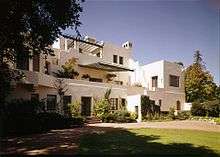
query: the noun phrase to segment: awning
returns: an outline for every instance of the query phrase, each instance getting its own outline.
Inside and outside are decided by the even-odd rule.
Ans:
[[[94,63],[85,65],[80,65],[78,66],[84,67],[96,69],[99,69],[111,72],[115,72],[126,71],[134,71],[134,70],[121,66],[109,64],[110,63],[96,62],[98,63]]]

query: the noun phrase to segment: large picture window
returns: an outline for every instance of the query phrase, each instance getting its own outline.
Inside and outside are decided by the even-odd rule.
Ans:
[[[55,111],[56,110],[57,96],[55,95],[47,95],[47,110],[51,111]]]
[[[170,86],[177,87],[179,87],[179,76],[171,75],[169,77],[169,82]]]

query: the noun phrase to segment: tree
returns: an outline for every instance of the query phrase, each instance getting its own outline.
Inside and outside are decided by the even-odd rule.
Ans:
[[[59,96],[58,111],[60,114],[63,114],[63,110],[64,112],[63,108],[64,104],[63,103],[63,98],[65,94],[68,90],[67,85],[63,79],[57,78],[54,82],[54,88],[56,89]]]
[[[189,102],[194,102],[196,101],[203,102],[207,100],[212,100],[216,98],[216,91],[217,87],[213,80],[213,77],[208,70],[206,70],[200,51],[196,50],[194,56],[194,63],[188,67],[185,71],[185,84],[186,100]]]
[[[75,63],[76,63],[75,59],[72,59],[68,60],[63,66],[62,64],[62,69],[57,71],[59,72],[54,74],[58,75],[57,76],[57,77],[62,78],[68,78],[73,79],[80,74],[78,72],[74,70]]]
[[[62,31],[70,27],[76,30],[77,35],[79,35],[78,28],[81,24],[79,20],[80,14],[82,12],[81,1],[75,0],[58,0],[54,1],[44,0],[17,0],[13,1],[9,0],[1,0],[0,5],[0,37],[1,41],[0,46],[0,75],[5,77],[0,77],[0,103],[4,103],[5,98],[8,94],[11,80],[13,79],[15,74],[10,69],[9,64],[14,62],[18,59],[26,58],[30,57],[34,54],[44,53],[45,54],[54,54],[50,46],[59,35],[62,35]]]

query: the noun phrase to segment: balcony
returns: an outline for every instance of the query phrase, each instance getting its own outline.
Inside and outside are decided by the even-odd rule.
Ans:
[[[27,84],[31,84],[35,86],[41,85],[39,86],[45,86],[51,88],[53,88],[57,78],[51,75],[49,75],[37,72],[23,70],[21,71],[25,74],[25,78],[21,80],[21,83]],[[109,83],[97,82],[93,82],[86,80],[68,79],[64,78],[66,84],[71,85],[85,87],[103,88],[109,88],[123,90],[127,90],[127,88],[126,86]]]
[[[21,80],[21,83],[27,84],[31,84],[35,86],[41,85],[42,86],[53,87],[54,85],[54,81],[55,83],[56,78],[52,76],[44,74],[43,73],[30,71],[22,70],[23,74],[24,72],[25,78]]]

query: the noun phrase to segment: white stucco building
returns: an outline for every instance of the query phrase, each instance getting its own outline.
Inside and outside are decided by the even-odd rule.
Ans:
[[[26,78],[14,85],[14,90],[8,99],[14,98],[33,99],[43,99],[47,101],[46,110],[57,111],[65,114],[65,108],[68,103],[75,101],[81,102],[81,114],[87,116],[92,116],[92,112],[95,101],[103,97],[107,89],[111,88],[111,106],[112,110],[118,110],[120,105],[125,105],[130,112],[137,112],[139,116],[139,120],[141,120],[140,95],[146,95],[150,97],[150,99],[155,100],[156,104],[161,106],[161,111],[168,111],[171,106],[176,108],[178,110],[184,110],[185,97],[183,78],[183,67],[175,63],[162,60],[145,65],[141,65],[132,59],[132,43],[126,42],[121,46],[117,46],[113,44],[97,40],[88,36],[83,39],[77,39],[70,36],[62,36],[52,46],[54,50],[55,56],[36,55],[32,58],[26,60],[18,61],[16,68],[18,69],[22,69],[26,76]],[[74,70],[78,72],[78,76],[73,79],[62,79],[62,83],[65,84],[65,90],[63,102],[64,106],[59,105],[60,98],[57,87],[57,78],[55,74],[61,67],[62,65],[71,60],[74,62]]]

